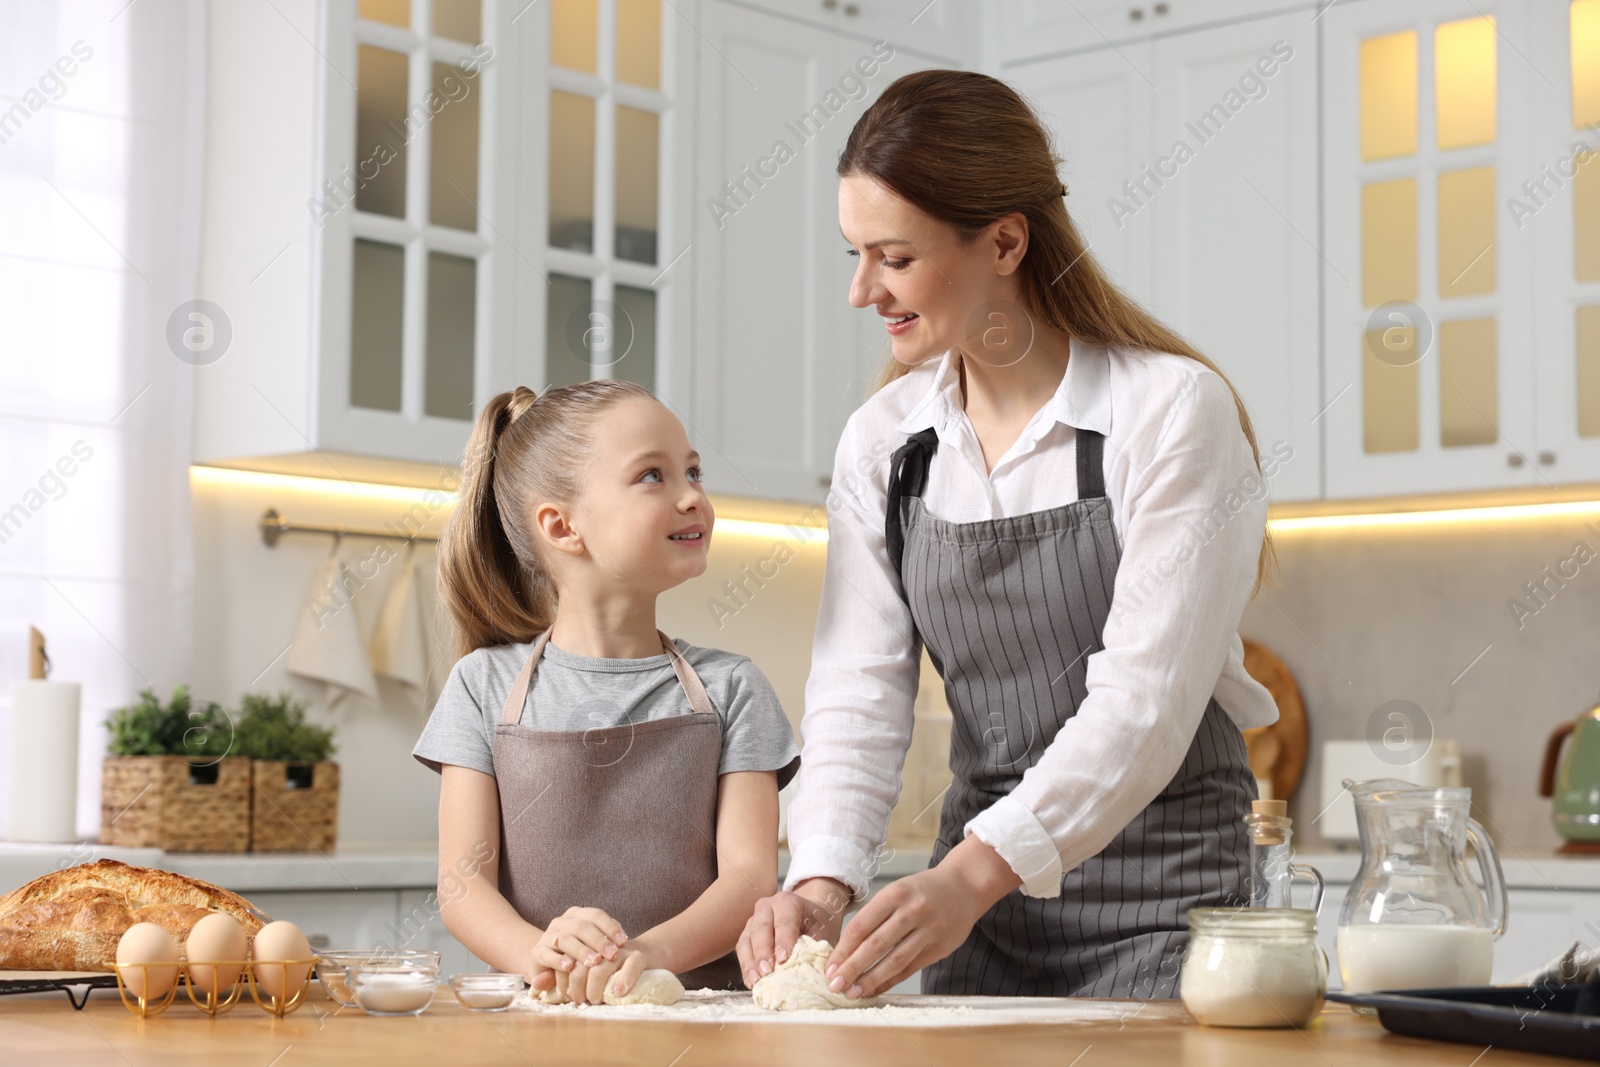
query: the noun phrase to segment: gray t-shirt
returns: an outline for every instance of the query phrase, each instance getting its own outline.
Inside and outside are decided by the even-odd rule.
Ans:
[[[541,730],[582,731],[620,726],[689,713],[688,700],[666,653],[638,659],[595,658],[568,653],[548,643],[530,684],[520,724]],[[677,639],[674,643],[701,680],[722,723],[722,740],[719,773],[742,771],[778,771],[778,787],[784,787],[799,769],[799,754],[789,722],[769,681],[748,657],[716,649],[702,648]],[[492,748],[495,730],[516,677],[531,652],[532,643],[483,647],[460,659],[452,669],[412,755],[436,772],[442,763],[463,766],[493,775]]]

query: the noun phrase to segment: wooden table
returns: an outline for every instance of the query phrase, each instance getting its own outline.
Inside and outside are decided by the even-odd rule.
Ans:
[[[1131,1003],[1125,1020],[1054,1026],[907,1028],[746,1023],[717,1024],[604,1019],[599,1011],[575,1019],[520,1012],[470,1014],[444,989],[424,1015],[412,1018],[371,1018],[353,1008],[340,1011],[315,988],[314,999],[286,1019],[274,1019],[249,1002],[214,1020],[181,999],[160,1017],[138,1020],[111,991],[95,991],[83,1011],[74,1011],[61,992],[0,998],[0,1064],[15,1065],[150,1067],[275,1067],[372,1062],[388,1067],[416,1063],[519,1067],[576,1062],[634,1067],[691,1067],[695,1065],[841,1067],[881,1064],[970,1067],[1002,1062],[1008,1067],[1108,1067],[1122,1065],[1243,1067],[1292,1064],[1362,1067],[1395,1063],[1425,1067],[1499,1067],[1570,1062],[1532,1054],[1398,1037],[1340,1005],[1331,1005],[1305,1030],[1233,1030],[1198,1026],[1176,1001]]]

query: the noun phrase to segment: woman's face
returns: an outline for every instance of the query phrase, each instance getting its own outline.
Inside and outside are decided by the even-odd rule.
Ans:
[[[955,229],[928,215],[872,177],[857,174],[842,178],[839,186],[840,227],[852,255],[859,256],[848,298],[855,308],[873,307],[882,318],[896,360],[911,367],[953,348],[982,356],[986,330],[992,329],[995,308],[1015,308],[1018,290],[1016,269],[1026,248],[1026,230],[1016,215],[995,221],[974,240],[965,243]]]

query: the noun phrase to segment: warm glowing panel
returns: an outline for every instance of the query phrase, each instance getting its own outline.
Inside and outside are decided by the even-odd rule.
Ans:
[[[1435,31],[1436,140],[1439,149],[1446,150],[1491,143],[1496,134],[1496,31],[1493,16],[1482,16],[1440,24]]]
[[[1417,36],[1413,30],[1363,40],[1360,46],[1360,115],[1361,159],[1367,161],[1412,155],[1417,147],[1418,81]]]

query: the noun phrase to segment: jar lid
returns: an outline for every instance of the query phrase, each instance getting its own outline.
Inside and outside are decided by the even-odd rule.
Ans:
[[[1257,937],[1316,936],[1317,913],[1308,909],[1288,908],[1217,907],[1191,908],[1188,914],[1190,932],[1195,935]]]

